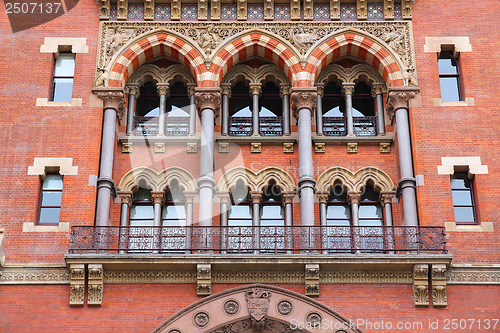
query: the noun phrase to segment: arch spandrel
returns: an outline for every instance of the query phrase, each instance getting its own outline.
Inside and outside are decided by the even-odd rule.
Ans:
[[[123,191],[134,191],[138,188],[139,182],[143,181],[150,190],[157,191],[164,191],[174,180],[186,191],[195,191],[197,187],[195,178],[193,176],[189,171],[179,167],[170,167],[159,172],[156,171],[148,167],[137,167],[126,173],[121,179],[118,185],[118,190]]]
[[[353,319],[349,320],[326,306],[310,298],[282,288],[266,285],[257,284],[233,288],[205,298],[191,305],[174,315],[155,329],[152,333],[248,333],[259,332],[268,333],[273,331],[269,329],[269,323],[274,323],[287,330],[282,333],[331,333],[341,329],[349,333],[363,333],[358,329],[348,324],[351,322],[356,323]],[[306,326],[308,322],[315,321],[320,320],[323,325],[313,329]],[[305,326],[296,330],[290,329],[296,327],[299,322]],[[265,330],[256,330],[255,327],[261,327]],[[267,297],[260,297],[263,292]],[[253,329],[248,329],[250,324]]]
[[[178,64],[171,65],[166,68],[161,68],[153,64],[147,64],[139,67],[130,77],[127,83],[138,83],[141,87],[148,79],[150,77],[157,83],[170,83],[174,78],[179,77],[183,80],[185,84],[195,84],[195,80],[190,72],[187,68],[182,65]]]
[[[242,180],[245,185],[248,186],[251,191],[261,191],[268,185],[271,180],[274,180],[279,187],[284,191],[291,192],[295,190],[295,183],[292,177],[285,171],[276,167],[267,167],[257,172],[254,171],[245,167],[235,167],[224,173],[219,180],[217,186],[219,191],[224,192],[229,192],[230,188],[236,185],[238,180]]]
[[[259,84],[266,80],[269,76],[273,77],[275,81],[282,85],[291,85],[288,79],[286,76],[277,65],[273,64],[267,64],[263,65],[258,68],[253,68],[244,64],[240,64],[235,66],[229,71],[227,73],[223,79],[221,83],[226,83],[233,84],[239,76],[243,77],[250,84]]]
[[[379,191],[389,192],[394,190],[395,186],[390,176],[379,168],[368,166],[360,169],[353,173],[352,171],[342,167],[335,167],[327,169],[318,177],[317,184],[318,191],[328,192],[332,186],[336,181],[340,181],[345,186],[348,191],[361,191],[368,182],[371,182],[375,188]]]

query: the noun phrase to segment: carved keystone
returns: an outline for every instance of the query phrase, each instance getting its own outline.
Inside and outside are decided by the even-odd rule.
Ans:
[[[305,294],[308,296],[319,296],[319,281],[320,275],[319,264],[307,264],[305,267]]]
[[[447,279],[447,272],[446,265],[442,264],[432,265],[432,298],[434,307],[447,307],[447,295],[446,291]]]
[[[88,264],[88,295],[87,304],[90,306],[102,306],[103,290],[103,269],[101,264]]]
[[[206,296],[211,294],[211,265],[209,264],[197,264],[197,295],[200,296]]]
[[[428,275],[429,271],[428,266],[429,265],[419,264],[414,266],[413,279],[414,306],[424,307],[429,306],[428,283]]]
[[[70,266],[70,303],[69,301],[70,306],[84,306],[85,284],[85,266],[82,264],[74,264]]]

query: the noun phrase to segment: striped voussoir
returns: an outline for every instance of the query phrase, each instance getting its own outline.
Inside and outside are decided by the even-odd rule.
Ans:
[[[155,32],[145,36],[134,43],[120,54],[118,56],[111,69],[108,81],[108,86],[113,87],[125,86],[126,83],[131,74],[143,63],[160,55],[164,55],[178,61],[191,71],[195,77],[204,71],[204,62],[198,51],[189,43],[180,36],[175,35],[171,32]]]

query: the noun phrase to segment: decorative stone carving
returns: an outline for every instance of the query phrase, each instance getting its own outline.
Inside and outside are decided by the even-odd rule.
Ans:
[[[245,0],[237,0],[237,19],[240,20],[246,20],[247,18],[247,1]]]
[[[197,327],[201,328],[205,327],[209,324],[210,320],[210,317],[208,313],[204,311],[203,311],[196,313],[193,318],[194,323]]]
[[[390,26],[389,31],[385,33],[382,37],[382,38],[398,55],[403,56],[405,52],[404,46],[404,42],[405,36],[403,31],[399,30],[394,26]]]
[[[215,117],[217,117],[220,111],[221,99],[220,88],[203,88],[197,87],[196,90],[195,97],[196,103],[196,107],[201,118],[201,112],[205,109],[210,109],[214,110]]]
[[[229,300],[225,302],[223,308],[225,313],[229,315],[233,315],[238,313],[240,309],[240,305],[239,304],[236,300]]]
[[[100,10],[100,18],[101,20],[105,20],[109,19],[110,7],[110,0],[99,0]]]
[[[203,21],[203,20],[207,20],[208,14],[208,7],[207,0],[198,0],[198,20]]]
[[[126,204],[130,207],[133,201],[133,192],[131,191],[118,191],[117,194],[121,204]]]
[[[300,0],[291,0],[291,20],[300,20],[301,16]]]
[[[92,93],[94,94],[103,101],[103,109],[106,109],[110,108],[115,110],[119,114],[124,112],[125,108],[125,102],[124,97],[123,88],[101,87],[97,87],[92,89]]]
[[[127,20],[128,12],[128,0],[117,0],[117,19],[120,20]]]
[[[321,284],[354,284],[358,283],[365,284],[369,283],[380,284],[412,284],[413,280],[413,275],[411,271],[330,271],[328,272],[320,272],[320,280]]]
[[[262,149],[261,151],[261,143],[251,143],[251,153],[261,153]]]
[[[323,320],[322,316],[320,313],[316,312],[312,312],[306,315],[306,322],[308,326],[308,327],[312,327],[314,329],[318,329],[321,327]]]
[[[394,0],[384,0],[384,17],[386,20],[390,20],[394,19]]]
[[[289,272],[285,271],[246,271],[242,272],[228,271],[217,271],[213,273],[213,283],[272,283],[293,284],[304,283],[304,271],[293,271]],[[292,201],[294,196],[291,196]]]
[[[393,199],[395,195],[395,192],[393,191],[389,192],[381,192],[380,194],[380,198],[379,200],[382,205],[391,204]]]
[[[141,283],[139,284],[148,283],[163,283],[167,284],[186,283],[196,283],[196,273],[193,271],[106,271],[104,274],[104,284],[122,284]]]
[[[134,29],[122,29],[121,26],[115,26],[109,31],[109,35],[106,41],[105,45],[106,51],[106,55],[110,57],[114,55],[121,45],[122,45],[132,38],[134,34]],[[100,68],[106,68],[101,66]]]
[[[293,154],[294,152],[294,143],[292,142],[287,142],[283,143],[283,153],[289,153]]]
[[[210,295],[211,293],[211,265],[209,264],[197,264],[197,295],[199,296],[203,296]]]
[[[229,153],[229,143],[223,143],[219,142],[218,147],[219,145],[219,153]]]
[[[155,4],[154,0],[144,0],[144,20],[149,21],[154,19],[154,8]]]
[[[264,0],[264,19],[267,20],[274,20],[274,0]]]
[[[403,19],[411,19],[412,17],[412,1],[414,0],[402,0],[402,13]]]
[[[326,204],[328,201],[329,196],[329,192],[323,191],[318,191],[320,192],[316,192],[316,196],[320,204]]]
[[[69,301],[70,306],[84,306],[85,284],[85,266],[82,264],[71,264],[70,267],[70,303]]]
[[[354,93],[355,87],[355,83],[349,82],[343,82],[342,85],[342,94],[345,98],[346,95],[353,95]]]
[[[169,84],[167,83],[158,83],[156,86],[158,94],[160,95],[164,95],[168,97],[169,95],[170,90],[169,89]]]
[[[428,283],[428,276],[429,272],[428,265],[418,264],[414,266],[413,278],[413,282],[414,302],[415,306],[429,306]]]
[[[261,204],[262,202],[262,198],[263,192],[259,191],[250,191],[250,195],[252,204]]]
[[[305,267],[305,294],[308,296],[319,296],[319,292],[320,276],[319,264],[306,264]]]
[[[313,1],[311,0],[304,0],[304,20],[313,20],[314,17],[313,12]]]
[[[390,149],[390,143],[380,143],[380,153],[385,154],[389,154],[391,150]]]
[[[259,83],[251,83],[249,86],[250,94],[251,96],[255,95],[260,96],[260,95],[262,91],[262,85]]]
[[[101,264],[88,264],[88,295],[87,304],[90,306],[99,306],[102,304],[103,292],[103,269]]]
[[[212,25],[208,25],[205,31],[206,32],[201,33],[198,40],[198,44],[202,47],[206,54],[208,55],[220,44],[221,40],[218,35],[213,32],[213,27]]]
[[[332,20],[339,20],[340,18],[340,0],[330,0],[330,16]]]
[[[130,143],[124,142],[121,143],[122,147],[122,153],[132,153],[133,148],[133,144],[129,142]]]
[[[354,154],[358,153],[358,144],[356,143],[347,143],[347,153]]]
[[[157,143],[159,142],[155,143],[155,153],[164,153],[165,151],[165,143]]]
[[[421,90],[417,87],[390,87],[387,95],[386,112],[387,112],[391,122],[394,116],[395,111],[400,108],[404,108],[409,109],[408,101],[416,96]]]
[[[312,116],[316,108],[317,102],[317,95],[316,88],[292,88],[291,101],[291,108],[294,117],[298,118],[298,113],[300,110],[305,108],[310,110]]]
[[[151,196],[153,204],[163,204],[163,200],[165,195],[165,192],[163,191],[151,191]]]
[[[293,311],[293,305],[290,301],[286,300],[282,300],[278,302],[276,308],[278,313],[282,315],[286,316],[292,313]]]
[[[181,0],[171,0],[171,20],[173,21],[180,20],[181,16]]]
[[[299,24],[297,27],[291,30],[291,38],[295,46],[303,53],[311,47],[315,42],[318,38],[314,29],[307,29],[303,24]]]
[[[447,307],[447,294],[446,290],[447,278],[447,272],[446,265],[442,264],[433,264],[432,267],[431,280],[432,278],[432,291],[433,307]]]
[[[171,330],[167,333],[183,333],[179,330],[175,329]]]
[[[315,142],[315,153],[325,153],[326,149],[326,145],[325,143],[321,143]]]
[[[385,84],[386,83],[373,83],[372,86],[372,97],[377,97],[375,96],[380,95],[387,92],[387,88]]]
[[[411,67],[405,69],[404,76],[405,86],[416,87],[418,86],[418,83],[415,74],[415,69]]]
[[[188,142],[187,145],[187,153],[197,153],[198,144],[196,142],[192,143],[193,142]]]
[[[41,268],[36,267],[22,268],[17,268],[3,267],[0,271],[0,285],[3,284],[70,284],[70,272],[66,267],[48,268],[43,267]],[[0,229],[0,253],[1,255],[2,237],[2,229]],[[0,267],[2,264],[0,261]]]
[[[284,205],[288,204],[292,204],[294,199],[296,195],[297,194],[293,191],[291,192],[283,192],[282,196],[282,200]]]
[[[284,98],[285,95],[290,95],[291,93],[291,86],[287,84],[280,84],[280,98]]]
[[[500,284],[500,268],[472,267],[462,267],[458,268],[454,267],[447,272],[447,283],[450,284]]]
[[[255,328],[263,329],[263,324],[266,318],[270,300],[271,296],[271,292],[267,290],[260,288],[251,288],[245,292],[245,296],[247,303],[248,310],[251,316],[252,324]]]
[[[361,196],[361,192],[355,191],[349,191],[348,195],[348,199],[349,205],[358,204],[359,204]]]
[[[361,20],[366,20],[367,18],[367,1],[365,0],[357,0],[357,11],[358,19]]]
[[[221,4],[220,0],[211,0],[211,20],[215,20],[216,21],[220,20],[221,10]]]

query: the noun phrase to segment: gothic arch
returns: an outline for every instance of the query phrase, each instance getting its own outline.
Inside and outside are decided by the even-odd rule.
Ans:
[[[159,172],[156,171],[148,167],[138,167],[131,170],[124,175],[120,181],[118,186],[118,190],[123,191],[135,191],[138,187],[140,181],[144,181],[148,188],[154,191],[164,191],[175,179],[179,185],[186,191],[195,191],[197,187],[195,179],[189,171],[179,167],[170,167]]]
[[[280,85],[291,85],[288,79],[286,76],[277,65],[273,64],[268,64],[261,66],[258,68],[253,68],[247,65],[240,64],[231,68],[224,77],[222,83],[227,83],[234,84],[236,80],[239,76],[243,77],[250,84],[257,84],[262,83],[267,80],[268,76],[272,76],[275,82],[276,82]]]
[[[189,69],[192,75],[197,78],[204,70],[204,53],[199,46],[194,43],[184,36],[176,32],[163,29],[159,29],[141,35],[131,40],[121,47],[115,54],[106,69],[108,75],[108,86],[113,87],[123,87],[126,83],[134,71],[147,61],[161,55],[165,55],[179,62]]]
[[[283,333],[330,333],[334,332],[357,333],[363,333],[359,329],[349,326],[349,320],[326,306],[310,298],[285,289],[267,285],[256,284],[233,288],[205,298],[187,307],[171,317],[155,329],[152,333],[190,333],[194,332],[215,333],[252,333],[254,327],[260,324],[264,329],[258,332],[271,333],[275,331],[266,329],[270,324],[281,325]],[[305,327],[308,323],[320,322],[324,324],[319,327],[294,330],[290,329],[301,322]]]
[[[318,191],[328,192],[333,184],[338,180],[345,186],[348,191],[360,191],[370,182],[378,192],[387,192],[394,191],[394,183],[388,174],[376,167],[368,166],[369,167],[364,167],[358,170],[354,173],[347,169],[342,167],[334,167],[326,170],[318,177],[317,184]]]
[[[350,68],[345,68],[338,64],[330,64],[323,69],[317,79],[315,83],[321,83],[326,84],[334,79],[333,81],[339,81],[343,83],[354,83],[358,81],[363,81],[371,86],[374,83],[385,83],[380,75],[372,66],[365,64],[358,64]]]
[[[195,84],[195,81],[192,75],[188,69],[182,65],[178,64],[172,65],[167,68],[161,68],[153,64],[147,64],[139,67],[130,77],[127,83],[137,83],[141,86],[150,79],[158,83],[171,83],[172,80],[179,79],[186,84]]]
[[[350,28],[339,31],[333,35],[328,35],[316,42],[307,53],[306,58],[308,63],[305,68],[309,73],[309,82],[314,82],[323,69],[334,60],[346,55],[350,55],[358,58],[366,62],[375,68],[388,86],[404,86],[403,74],[406,67],[399,56],[382,40],[372,35],[357,29]]]
[[[229,192],[231,187],[235,186],[238,180],[242,180],[245,185],[249,187],[250,191],[261,191],[268,185],[269,181],[274,180],[279,187],[284,191],[291,192],[295,190],[295,184],[292,177],[285,171],[276,167],[267,167],[257,172],[255,172],[245,167],[235,167],[223,174],[219,180],[218,185],[218,190],[224,192]]]

